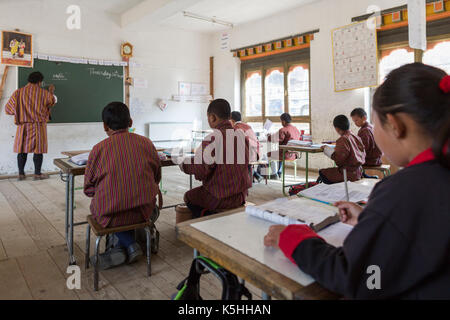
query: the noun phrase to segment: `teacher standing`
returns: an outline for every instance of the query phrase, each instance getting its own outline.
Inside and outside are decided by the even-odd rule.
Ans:
[[[17,128],[14,145],[14,152],[18,154],[19,180],[25,180],[26,178],[24,170],[28,153],[34,153],[33,160],[35,168],[34,180],[41,180],[46,179],[50,176],[41,173],[41,169],[43,161],[43,154],[47,153],[48,149],[47,138],[47,123],[50,118],[50,108],[56,104],[57,99],[54,93],[55,87],[51,84],[48,90],[41,88],[44,77],[41,72],[32,72],[28,78],[28,85],[15,91],[9,100],[5,108],[6,114],[14,116],[14,120]]]

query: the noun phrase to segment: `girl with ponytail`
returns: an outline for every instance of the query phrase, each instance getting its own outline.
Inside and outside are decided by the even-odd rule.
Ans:
[[[272,226],[264,239],[265,245],[280,248],[289,259],[298,265],[300,269],[314,277],[325,288],[349,298],[366,299],[450,299],[450,104],[450,76],[440,69],[418,63],[414,63],[398,68],[390,73],[374,95],[373,116],[375,126],[374,133],[376,143],[393,163],[404,168],[394,175],[384,179],[376,185],[365,208],[349,202],[337,202],[342,222],[355,226],[341,247],[337,248],[328,244],[307,226]],[[373,281],[373,270],[377,270],[377,281]]]

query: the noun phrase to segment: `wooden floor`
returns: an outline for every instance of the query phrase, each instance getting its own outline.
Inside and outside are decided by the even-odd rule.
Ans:
[[[160,252],[152,257],[152,277],[146,278],[146,264],[143,258],[134,264],[100,272],[100,291],[93,292],[93,277],[92,268],[86,271],[82,268],[82,290],[69,290],[66,286],[68,260],[64,237],[65,205],[65,185],[58,176],[52,176],[50,180],[38,181],[27,180],[19,182],[15,180],[0,180],[0,299],[170,299],[175,292],[179,282],[187,276],[192,259],[193,250],[176,239],[175,230],[175,214],[174,209],[163,210],[156,225],[160,233]],[[188,188],[188,177],[181,173],[177,167],[163,168],[163,188],[168,191],[164,198],[164,205],[176,204],[182,202],[183,194]],[[263,183],[254,185],[250,192],[248,201],[259,204],[282,196],[281,181],[270,181],[267,186]],[[201,277],[201,294],[204,299],[219,299],[221,294],[220,283],[211,275]],[[76,190],[75,195],[76,206],[75,221],[84,221],[89,212],[90,199],[84,196],[82,190]],[[75,249],[78,265],[84,266],[85,226],[75,227],[74,235],[76,243]],[[256,300],[261,298],[261,291],[247,283]],[[83,178],[77,176],[76,187],[82,187]],[[299,173],[298,182],[304,181],[303,173]],[[310,174],[310,180],[315,179],[317,174]]]

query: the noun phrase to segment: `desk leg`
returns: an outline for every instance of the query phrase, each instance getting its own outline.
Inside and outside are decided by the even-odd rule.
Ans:
[[[306,181],[305,188],[308,188],[309,186],[308,174],[309,168],[308,170],[309,162],[309,152],[304,152],[306,153],[305,166],[305,173]]]
[[[193,177],[191,173],[190,178],[190,190],[192,190],[193,186]]]
[[[282,167],[283,165],[282,172],[282,191],[284,195],[284,196],[288,196],[285,191],[285,153],[283,150],[282,155]]]
[[[74,255],[73,245],[74,239],[73,235],[74,231],[74,180],[75,178],[73,174],[69,174],[67,185],[67,197],[68,203],[67,208],[68,210],[68,214],[65,219],[69,221],[68,222],[66,234],[67,238],[66,239],[68,248],[69,258],[69,265],[75,265],[76,261]]]
[[[262,293],[262,300],[271,300],[271,295],[270,297],[267,293],[263,292]]]

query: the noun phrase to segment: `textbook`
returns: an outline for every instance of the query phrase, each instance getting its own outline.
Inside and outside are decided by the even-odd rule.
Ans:
[[[318,202],[310,199],[299,197],[291,197],[289,198],[281,198],[264,204],[259,206],[247,206],[245,212],[249,215],[275,223],[284,225],[301,224],[305,224],[311,227],[313,230],[317,232],[331,225],[340,221],[337,208],[333,206]]]
[[[340,182],[342,183],[337,183],[328,185],[322,183],[310,188],[304,190],[299,193],[301,196],[315,200],[327,203],[332,204],[339,201],[346,201],[345,182]],[[360,202],[367,201],[371,192],[374,186],[351,182],[347,182],[349,194],[349,201],[357,203]]]
[[[76,164],[77,165],[81,166],[86,164],[88,160],[89,154],[89,152],[85,153],[84,153],[71,157],[70,161]]]

